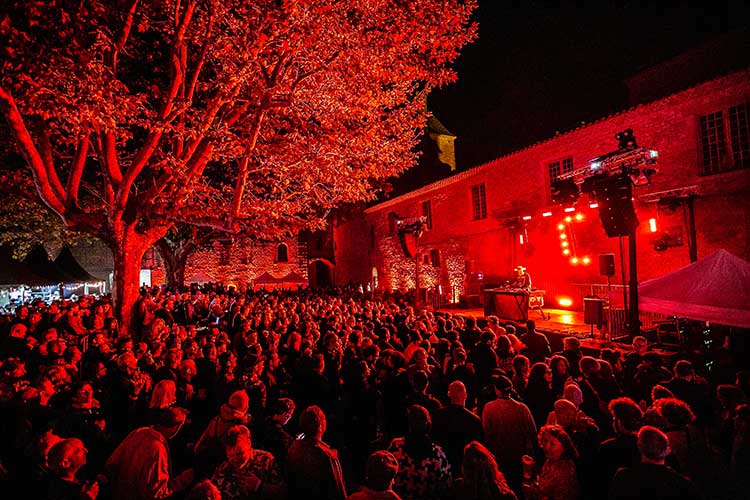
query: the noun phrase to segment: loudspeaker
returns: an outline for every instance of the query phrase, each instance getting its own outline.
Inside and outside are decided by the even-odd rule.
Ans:
[[[595,188],[599,214],[603,226],[608,237],[627,236],[638,226],[639,222],[636,215],[632,199],[632,185],[629,176],[607,178],[599,181]]]
[[[603,311],[604,300],[597,297],[584,297],[583,301],[584,305],[584,323],[588,325],[602,325],[604,316]]]
[[[614,254],[603,254],[599,255],[599,271],[600,275],[610,277],[615,275],[615,258]]]

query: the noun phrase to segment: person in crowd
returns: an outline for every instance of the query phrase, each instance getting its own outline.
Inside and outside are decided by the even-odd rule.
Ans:
[[[241,388],[233,393],[227,402],[221,405],[219,412],[208,424],[201,434],[194,447],[194,452],[196,456],[196,461],[199,465],[197,475],[202,478],[210,474],[213,470],[224,458],[224,452],[223,439],[229,429],[237,425],[247,425],[252,419],[248,412],[249,406],[249,399],[247,393]]]
[[[478,441],[471,441],[464,448],[459,476],[454,481],[451,487],[449,498],[473,500],[515,500],[518,498],[508,485],[503,474],[499,469],[495,459],[491,452]]]
[[[427,409],[418,405],[412,405],[407,409],[408,431],[404,437],[394,438],[388,447],[388,451],[395,456],[399,464],[399,469],[394,482],[394,491],[404,500],[438,500],[451,484],[450,464],[442,448],[430,438],[431,424],[431,418]]]
[[[643,499],[678,500],[698,500],[702,498],[694,484],[690,480],[679,474],[664,463],[669,453],[669,441],[667,435],[655,427],[645,426],[637,432],[637,444],[641,458],[637,464],[620,468],[615,475],[608,496],[609,500],[638,500]]]
[[[40,484],[34,485],[37,489],[38,497],[50,500],[92,500],[97,498],[100,486],[97,480],[82,481],[78,476],[80,469],[86,465],[87,450],[82,441],[76,438],[66,438],[59,441],[50,448],[47,454],[48,473],[41,478]],[[100,479],[103,483],[105,478]]]
[[[693,364],[687,360],[678,360],[673,367],[673,377],[662,384],[671,391],[674,397],[685,402],[695,414],[696,420],[695,424],[699,426],[704,427],[711,422],[712,405],[710,388],[706,379],[696,374]]]
[[[203,479],[196,483],[190,490],[186,497],[186,500],[222,500],[221,492],[215,484],[209,479]]]
[[[482,423],[485,440],[489,449],[495,457],[501,470],[505,473],[512,488],[516,490],[521,482],[521,459],[523,455],[530,455],[534,452],[537,430],[532,414],[526,405],[512,398],[513,390],[513,383],[506,376],[497,376],[495,380],[495,390],[497,399],[485,405],[482,415]]]
[[[629,398],[623,397],[611,401],[608,407],[612,420],[612,424],[615,436],[602,442],[600,450],[601,482],[599,486],[599,493],[604,494],[608,491],[609,483],[617,470],[622,467],[632,467],[640,462],[640,453],[637,443],[637,434],[642,425],[643,413],[639,405]]]
[[[513,360],[513,371],[512,382],[514,390],[519,397],[523,398],[525,395],[530,370],[531,366],[529,358],[521,354],[517,354]]]
[[[296,500],[315,498],[338,500],[346,499],[346,488],[340,463],[338,457],[338,452],[322,440],[327,428],[326,416],[321,408],[313,405],[304,409],[299,418],[299,427],[302,432],[289,448],[287,455],[287,476],[290,498]]]
[[[249,427],[242,425],[235,425],[228,430],[223,438],[226,460],[218,466],[212,476],[211,480],[220,491],[222,500],[236,500],[250,497],[264,499],[283,499],[286,494],[286,488],[278,465],[273,455],[269,452],[253,448]]]
[[[434,441],[442,447],[449,461],[454,477],[459,476],[461,469],[461,463],[463,459],[464,447],[471,441],[483,441],[483,434],[482,421],[477,415],[466,408],[467,392],[464,385],[461,381],[455,380],[449,385],[447,393],[450,403],[436,411],[432,416],[432,434]]]
[[[581,376],[579,365],[580,360],[583,356],[581,349],[580,339],[576,337],[570,336],[563,339],[563,351],[560,353],[568,362],[570,370],[570,374],[574,379]]]
[[[120,443],[106,462],[105,467],[111,490],[113,500],[147,500],[164,497],[187,490],[193,482],[193,469],[188,469],[175,476],[170,469],[170,454],[168,441],[176,436],[184,424],[188,413],[181,407],[170,407],[163,412],[158,422],[151,426],[135,429]]]
[[[552,382],[551,380],[553,394],[557,398],[561,398],[563,394],[565,385],[568,381],[572,380],[569,361],[563,356],[557,354],[550,357],[549,366],[552,373]]]
[[[523,354],[527,356],[532,364],[538,362],[545,362],[547,358],[551,356],[551,351],[549,341],[545,335],[536,331],[536,325],[534,320],[527,320],[526,325],[526,333],[520,337],[521,342],[526,346],[526,350]]]
[[[364,483],[360,490],[347,497],[347,500],[401,500],[401,498],[393,489],[393,483],[399,469],[399,464],[397,459],[390,453],[386,451],[380,450],[372,453],[367,459],[365,467],[364,479]]]
[[[570,437],[561,426],[553,425],[545,425],[540,430],[538,439],[545,458],[544,462],[537,476],[524,481],[523,488],[526,500],[579,500],[581,495],[576,466],[576,461],[578,457],[577,451]]]
[[[555,398],[552,388],[552,381],[553,375],[551,369],[544,363],[539,362],[533,365],[530,371],[524,399],[525,404],[527,405],[533,416],[537,427],[541,427],[544,423],[550,411],[552,411]]]

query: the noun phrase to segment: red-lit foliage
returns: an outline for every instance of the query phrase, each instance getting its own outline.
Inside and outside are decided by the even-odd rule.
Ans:
[[[106,240],[114,255],[116,309],[125,322],[137,295],[141,256],[178,221],[226,231],[274,226],[280,220],[287,225],[314,226],[336,204],[370,198],[381,181],[414,165],[414,147],[425,122],[425,92],[454,78],[450,65],[461,47],[476,35],[468,21],[476,0],[85,0],[78,2],[39,0],[9,0],[0,7],[0,46],[3,53],[0,80],[0,108],[8,124],[2,133],[12,136],[26,164],[25,178],[7,176],[16,182],[33,181],[38,197],[70,227]]]

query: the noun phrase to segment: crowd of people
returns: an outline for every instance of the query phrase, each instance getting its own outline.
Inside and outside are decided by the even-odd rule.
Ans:
[[[256,292],[213,285],[182,290],[142,288],[133,325],[118,325],[108,297],[21,304],[0,319],[0,482],[5,497],[64,499],[266,499],[512,499],[527,500],[747,498],[750,479],[750,373],[738,370],[730,380],[706,380],[703,366],[682,355],[666,360],[641,336],[628,345],[585,352],[578,337],[565,337],[562,350],[552,351],[548,337],[537,331],[533,320],[522,325],[497,319],[415,309],[400,295],[376,296],[346,289]]]

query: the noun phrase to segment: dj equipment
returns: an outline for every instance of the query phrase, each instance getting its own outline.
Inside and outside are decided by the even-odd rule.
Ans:
[[[499,318],[514,321],[524,321],[528,320],[528,313],[529,309],[538,310],[545,319],[545,314],[543,310],[544,302],[545,290],[530,290],[515,288],[495,288],[493,289],[484,289],[484,316],[494,315]]]

